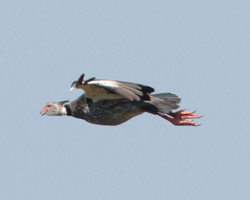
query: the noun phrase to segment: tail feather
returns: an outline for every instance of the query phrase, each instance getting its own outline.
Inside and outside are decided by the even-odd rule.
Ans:
[[[176,109],[179,108],[179,104],[181,100],[177,95],[169,93],[162,93],[158,94],[150,95],[150,101],[146,101],[146,104],[141,108],[144,109],[144,110],[153,114],[167,114]]]

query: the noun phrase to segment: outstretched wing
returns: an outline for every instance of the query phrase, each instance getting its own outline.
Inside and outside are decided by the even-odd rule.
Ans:
[[[129,100],[132,101],[149,100],[150,99],[149,94],[153,92],[154,90],[153,88],[144,85],[126,82],[109,80],[97,80],[93,78],[90,79],[86,81],[83,81],[84,74],[79,79],[79,80],[73,83],[72,86],[74,87],[83,89],[85,92],[87,97],[93,100],[94,102],[102,100],[113,99],[120,99],[124,98]]]

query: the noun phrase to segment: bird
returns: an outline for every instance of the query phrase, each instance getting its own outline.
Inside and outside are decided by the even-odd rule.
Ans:
[[[56,116],[64,116],[62,115],[70,116],[81,119],[93,124],[112,126],[119,125],[143,113],[148,113],[159,116],[176,126],[200,126],[192,120],[202,117],[195,114],[195,111],[188,111],[184,109],[174,112],[174,110],[178,109],[181,100],[177,95],[170,93],[160,93],[154,94],[154,88],[140,84],[121,81],[91,78],[84,81],[85,74],[82,74],[77,81],[74,81],[71,85],[70,91],[77,89],[81,89],[85,92],[76,99],[72,101],[48,102],[42,109],[40,113],[41,115]]]

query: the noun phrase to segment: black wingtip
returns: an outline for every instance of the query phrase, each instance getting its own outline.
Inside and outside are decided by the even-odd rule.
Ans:
[[[71,88],[78,82],[76,81],[75,81],[71,84]]]
[[[64,105],[64,104],[69,102],[69,100],[66,100],[58,102],[59,103],[62,105]]]
[[[85,85],[89,82],[96,79],[94,78],[96,77],[93,77],[89,79],[85,81],[84,80],[84,85]]]
[[[82,83],[84,79],[85,74],[82,74],[79,78],[77,82],[77,83],[82,84]]]

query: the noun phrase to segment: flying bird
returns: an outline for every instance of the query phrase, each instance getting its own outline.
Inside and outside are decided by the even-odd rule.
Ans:
[[[177,109],[181,100],[177,95],[170,93],[151,94],[155,91],[152,87],[140,84],[110,80],[98,80],[94,77],[84,81],[84,74],[82,74],[77,81],[73,82],[70,90],[81,89],[85,91],[85,93],[75,100],[71,102],[67,101],[55,102],[50,102],[45,105],[41,111],[41,115],[56,116],[61,116],[66,115],[85,120],[90,123],[95,124],[112,126],[121,124],[132,118],[145,112],[159,116],[164,119],[177,126],[197,126],[199,125],[192,120],[202,116],[195,115],[195,111],[188,112],[184,110],[180,110],[176,112],[172,111]]]

